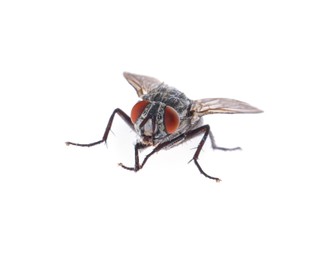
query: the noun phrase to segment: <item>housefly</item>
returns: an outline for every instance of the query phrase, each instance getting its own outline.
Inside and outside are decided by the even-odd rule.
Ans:
[[[139,138],[135,145],[135,164],[132,168],[120,163],[119,165],[125,169],[137,172],[143,167],[151,156],[162,149],[168,149],[179,144],[201,135],[201,139],[192,158],[200,173],[206,177],[218,181],[221,179],[209,175],[205,173],[198,162],[198,158],[207,137],[210,137],[212,148],[225,151],[239,150],[241,147],[231,148],[225,148],[217,146],[209,125],[203,123],[202,117],[205,115],[219,113],[223,114],[246,113],[261,113],[262,111],[244,102],[232,99],[222,98],[208,98],[193,100],[187,98],[185,94],[178,90],[165,84],[157,79],[151,77],[124,72],[123,74],[126,79],[134,88],[140,99],[132,108],[130,116],[119,108],[115,109],[110,117],[102,139],[96,142],[85,144],[66,142],[67,145],[73,145],[87,147],[93,146],[107,141],[108,135],[112,125],[115,115],[119,115],[131,129],[136,132]],[[151,146],[155,148],[148,154],[140,164],[139,151]]]

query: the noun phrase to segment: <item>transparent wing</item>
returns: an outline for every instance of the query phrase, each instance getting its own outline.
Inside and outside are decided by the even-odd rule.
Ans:
[[[193,114],[193,116],[196,120],[201,117],[208,114],[221,113],[229,114],[240,113],[262,113],[263,111],[244,102],[238,100],[223,98],[206,98],[204,99],[194,100],[192,104],[191,111]]]
[[[135,74],[127,72],[124,72],[123,74],[127,81],[133,86],[137,93],[139,97],[149,92],[153,89],[157,87],[163,83],[159,81],[160,80],[151,77],[140,75]]]

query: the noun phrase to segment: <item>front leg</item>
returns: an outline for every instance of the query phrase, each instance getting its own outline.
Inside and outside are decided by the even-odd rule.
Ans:
[[[140,167],[140,170],[151,156],[162,149],[166,148],[166,147],[182,141],[186,141],[191,139],[199,135],[204,134],[201,140],[200,141],[196,151],[192,159],[200,172],[202,174],[206,177],[210,179],[212,179],[218,182],[222,180],[221,179],[209,175],[204,172],[197,160],[204,144],[210,132],[210,128],[209,125],[204,125],[197,128],[193,129],[174,138],[168,141],[164,142],[160,144],[147,155],[144,159]]]
[[[103,136],[101,140],[92,143],[84,144],[77,143],[71,142],[65,142],[66,145],[72,145],[84,147],[90,147],[104,142],[106,143],[108,136],[109,132],[111,129],[113,121],[115,115],[118,114],[131,129],[134,130],[134,126],[129,116],[124,112],[120,109],[118,108],[116,109],[115,109],[110,117],[106,128]]]
[[[119,163],[119,167],[120,166],[125,169],[128,170],[134,171],[136,172],[141,169],[143,165],[140,165],[139,162],[139,150],[147,148],[150,145],[148,145],[141,143],[136,143],[135,148],[135,166],[133,167],[128,167],[124,165],[121,163]]]

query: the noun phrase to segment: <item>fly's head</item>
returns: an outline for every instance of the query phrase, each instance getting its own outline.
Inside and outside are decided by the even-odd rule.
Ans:
[[[171,107],[161,102],[143,100],[136,103],[133,107],[131,111],[131,120],[134,125],[135,130],[137,134],[141,137],[142,142],[147,145],[154,145],[161,141],[164,138],[174,133],[177,129],[180,123],[180,119],[178,113]]]

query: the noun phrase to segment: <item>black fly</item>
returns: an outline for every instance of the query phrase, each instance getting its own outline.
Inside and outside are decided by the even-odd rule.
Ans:
[[[208,136],[210,137],[212,148],[227,151],[238,150],[240,147],[232,148],[217,147],[209,125],[203,125],[202,116],[209,114],[220,113],[225,113],[229,114],[238,113],[261,113],[262,111],[244,102],[232,99],[222,98],[208,98],[196,100],[190,100],[185,94],[174,88],[168,86],[155,78],[124,72],[124,76],[129,83],[133,86],[141,100],[134,105],[129,116],[119,108],[114,110],[109,120],[102,139],[99,141],[87,144],[82,144],[70,142],[66,142],[67,145],[73,145],[87,147],[96,145],[106,141],[115,115],[118,114],[127,124],[133,130],[137,133],[139,139],[135,145],[135,163],[134,167],[128,167],[120,163],[119,165],[125,169],[135,171],[141,170],[151,155],[163,149],[168,149],[185,141],[193,138],[202,134],[202,138],[192,159],[201,173],[206,177],[220,182],[220,179],[209,175],[205,173],[198,162],[198,157],[205,142]],[[139,151],[150,146],[155,147],[144,159],[141,164],[139,161]]]

